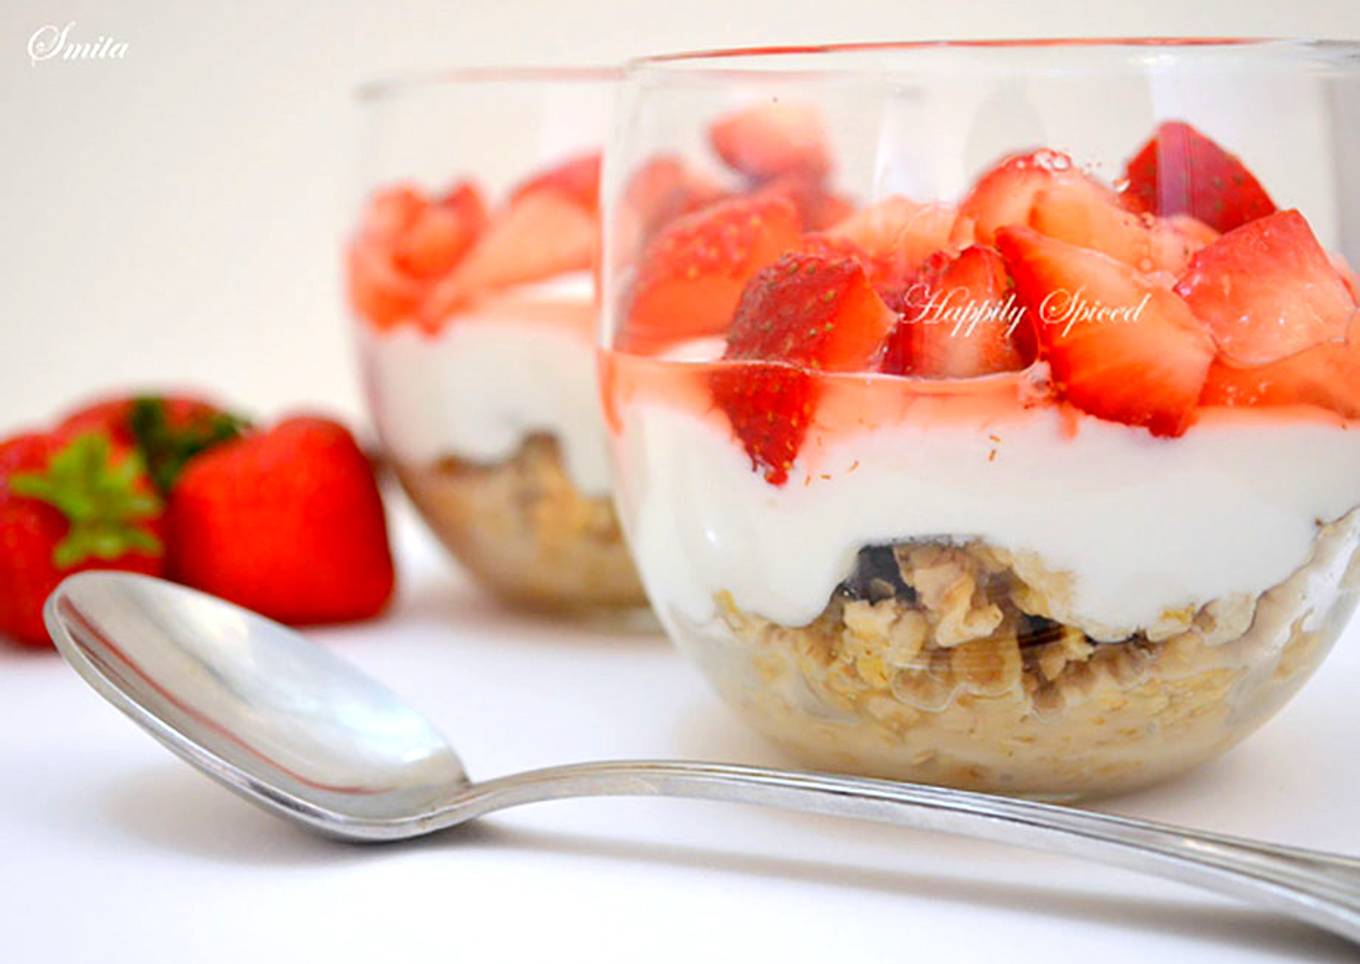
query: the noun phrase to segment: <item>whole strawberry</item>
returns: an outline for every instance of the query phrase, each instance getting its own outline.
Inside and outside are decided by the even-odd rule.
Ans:
[[[219,446],[192,459],[171,491],[169,513],[171,577],[284,622],[298,624],[342,621],[373,616],[383,608],[393,592],[394,573],[381,498],[368,460],[344,426],[322,418],[296,417]]]
[[[137,453],[102,431],[66,432],[21,435],[0,443],[0,634],[25,645],[41,646],[51,644],[42,620],[42,608],[47,596],[67,574],[90,569],[119,569],[159,575],[165,566],[161,529],[162,505]]]

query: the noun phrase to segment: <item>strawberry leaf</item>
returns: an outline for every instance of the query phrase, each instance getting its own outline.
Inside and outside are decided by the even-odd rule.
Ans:
[[[110,561],[134,551],[158,556],[164,549],[159,539],[139,524],[158,515],[162,507],[160,497],[138,486],[146,474],[141,456],[135,452],[115,461],[110,439],[103,432],[92,432],[80,434],[50,458],[45,471],[17,474],[8,481],[11,492],[50,504],[62,513],[70,523],[69,531],[53,552],[53,564],[64,570],[92,557]]]
[[[153,482],[162,494],[168,493],[189,461],[196,456],[216,446],[239,437],[249,424],[246,420],[231,414],[219,412],[203,412],[178,425],[172,422],[164,399],[154,396],[134,398],[129,417],[129,425]]]

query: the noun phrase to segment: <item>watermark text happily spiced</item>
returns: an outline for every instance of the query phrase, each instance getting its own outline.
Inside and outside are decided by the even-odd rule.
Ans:
[[[902,300],[907,310],[907,323],[950,326],[953,337],[970,337],[980,326],[1001,325],[1005,327],[1007,336],[1011,336],[1030,314],[1028,307],[1019,303],[1013,291],[1001,299],[976,297],[966,288],[938,290],[920,282],[905,290]],[[1061,335],[1066,336],[1078,325],[1101,324],[1136,324],[1153,297],[1147,292],[1136,302],[1125,304],[1107,304],[1089,295],[1083,287],[1073,291],[1055,288],[1036,306],[1037,324],[1061,328]]]

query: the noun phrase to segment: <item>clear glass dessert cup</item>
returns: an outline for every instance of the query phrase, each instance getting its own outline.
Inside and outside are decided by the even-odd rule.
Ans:
[[[598,315],[593,270],[599,245],[598,188],[600,157],[617,71],[603,69],[474,69],[371,85],[360,91],[365,121],[365,191],[346,252],[347,285],[371,416],[395,472],[425,520],[468,571],[502,597],[522,605],[560,609],[626,608],[645,602],[610,500],[604,427],[594,371]]]
[[[1106,794],[1158,781],[1220,754],[1268,719],[1316,669],[1354,611],[1360,574],[1360,285],[1350,267],[1360,255],[1360,144],[1350,119],[1360,108],[1360,47],[1296,41],[1132,41],[915,44],[719,52],[639,60],[627,70],[605,169],[605,312],[600,369],[618,510],[651,604],[671,637],[749,723],[816,767],[1055,799]]]

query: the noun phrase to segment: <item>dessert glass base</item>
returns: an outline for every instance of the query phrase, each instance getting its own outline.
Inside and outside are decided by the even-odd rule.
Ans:
[[[674,636],[748,722],[805,762],[819,768],[1053,800],[1107,795],[1162,781],[1225,751],[1273,715],[1317,668],[1354,609],[1360,588],[1359,511],[1320,529],[1311,560],[1257,598],[1218,599],[1195,610],[1168,614],[1159,627],[1118,642],[1096,642],[1080,630],[1047,617],[1062,608],[1063,577],[977,542],[922,541],[864,549],[855,576],[838,587],[819,617],[804,627],[783,626],[738,608],[728,593],[718,593],[718,619],[699,627],[675,612],[663,614]]]
[[[426,466],[397,461],[394,469],[404,488],[438,538],[478,580],[502,598],[522,606],[553,610],[631,608],[645,605],[645,599],[609,498],[582,495],[567,476],[556,439],[548,435],[538,434],[527,437],[518,451],[506,461],[489,466],[447,457]]]

